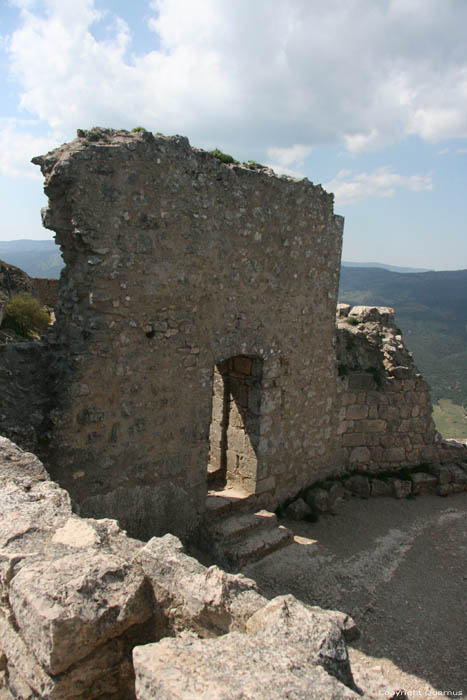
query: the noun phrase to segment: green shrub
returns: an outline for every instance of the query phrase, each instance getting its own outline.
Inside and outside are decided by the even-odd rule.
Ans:
[[[23,292],[11,298],[5,310],[5,315],[3,320],[2,327],[13,329],[18,334],[28,339],[32,339],[38,334],[45,332],[50,322],[50,317],[48,312],[40,303],[37,299],[27,292]]]
[[[144,127],[140,126],[135,126],[131,131],[133,132],[146,131],[146,129]]]
[[[224,153],[217,148],[213,149],[215,150],[210,151],[210,154],[217,159],[223,162],[223,163],[232,164],[238,164],[238,161],[234,159],[231,155]]]
[[[261,164],[253,160],[249,160],[246,164],[248,168],[253,170],[260,169],[264,168],[265,167]]]
[[[349,317],[345,318],[345,322],[351,325],[359,325],[360,321],[355,317],[351,316],[347,316]]]

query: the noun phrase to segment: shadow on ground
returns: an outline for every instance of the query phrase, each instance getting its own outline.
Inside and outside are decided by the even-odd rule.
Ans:
[[[336,516],[325,515],[316,523],[282,521],[295,532],[295,544],[243,569],[243,573],[255,579],[266,596],[292,593],[304,602],[349,612],[358,624],[361,634],[350,651],[351,659],[383,674],[394,687],[403,687],[415,697],[433,697],[435,692],[467,693],[466,652],[467,608],[466,604],[467,574],[467,492],[446,498],[426,494],[414,500],[397,500],[388,498],[354,499],[343,504]]]

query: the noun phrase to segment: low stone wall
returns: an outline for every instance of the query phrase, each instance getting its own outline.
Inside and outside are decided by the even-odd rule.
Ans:
[[[146,543],[127,537],[114,520],[83,519],[72,513],[68,493],[50,480],[40,460],[0,437],[0,695],[1,699],[112,700],[147,700],[157,698],[257,698],[279,699],[292,689],[297,700],[314,697],[357,698],[345,642],[357,633],[353,622],[345,614],[304,605],[291,596],[282,596],[269,602],[258,593],[254,582],[240,575],[231,575],[214,566],[207,568],[184,553],[180,540],[169,534]]]

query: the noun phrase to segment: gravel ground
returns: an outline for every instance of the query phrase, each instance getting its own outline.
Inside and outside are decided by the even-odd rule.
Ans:
[[[304,602],[349,613],[358,624],[362,636],[349,649],[356,680],[371,698],[389,698],[396,689],[403,688],[409,698],[460,697],[467,694],[467,492],[446,498],[426,494],[413,500],[398,500],[389,498],[353,499],[342,504],[336,515],[324,514],[317,523],[283,521],[295,534],[295,543],[257,563],[244,568],[243,573],[256,580],[262,591],[267,597],[291,592]]]

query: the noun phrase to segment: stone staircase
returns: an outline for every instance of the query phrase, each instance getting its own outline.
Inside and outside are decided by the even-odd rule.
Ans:
[[[276,550],[286,546],[293,542],[293,533],[285,527],[278,524],[277,516],[273,513],[266,510],[254,511],[256,498],[235,489],[228,488],[221,491],[209,491],[206,504],[207,515],[205,520],[204,535],[204,545],[214,557],[219,564],[232,570],[238,570],[247,564],[261,559]]]

